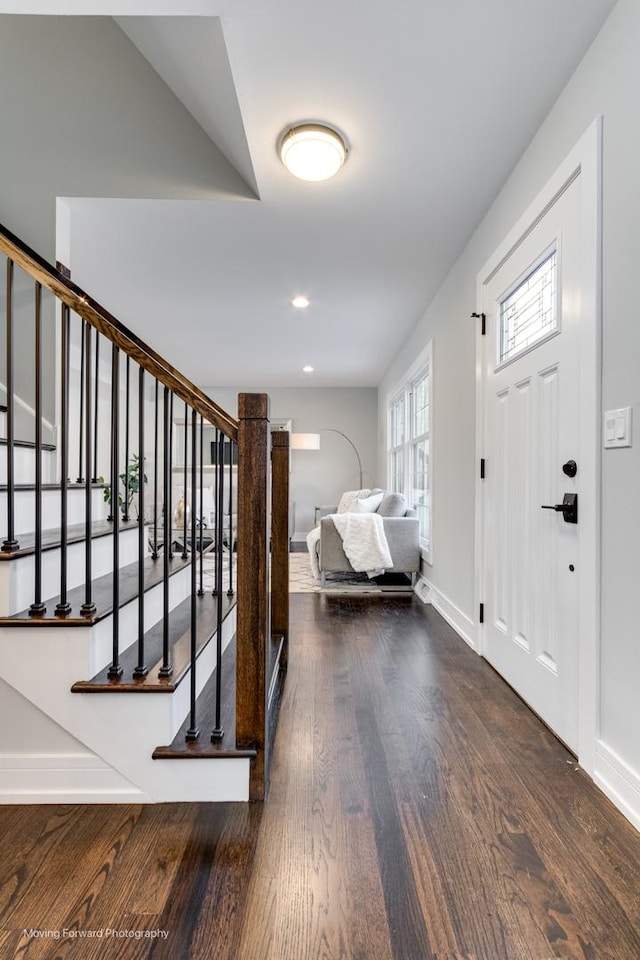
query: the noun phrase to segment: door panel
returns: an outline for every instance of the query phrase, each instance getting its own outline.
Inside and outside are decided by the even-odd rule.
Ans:
[[[563,474],[562,465],[569,459],[580,460],[577,445],[580,429],[579,377],[580,249],[580,185],[577,177],[486,282],[484,306],[487,318],[487,344],[484,360],[484,429],[487,469],[483,487],[485,528],[485,657],[573,750],[577,748],[578,683],[578,556],[580,524],[565,523],[562,513],[541,506],[560,504],[565,493],[579,493],[580,470],[573,479]],[[554,245],[557,253],[557,329],[513,359],[500,364],[500,303]]]

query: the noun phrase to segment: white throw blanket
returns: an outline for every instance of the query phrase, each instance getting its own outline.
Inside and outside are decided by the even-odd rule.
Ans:
[[[344,552],[355,572],[366,572],[369,577],[374,577],[393,566],[386,536],[382,517],[374,513],[343,513],[330,515],[342,540]],[[311,531],[307,539],[312,571],[315,577],[319,579],[320,574],[316,552],[316,545],[320,537],[320,527]]]

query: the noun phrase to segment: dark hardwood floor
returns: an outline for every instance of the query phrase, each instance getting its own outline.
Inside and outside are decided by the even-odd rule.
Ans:
[[[381,960],[638,960],[640,956],[640,836],[577,767],[574,759],[483,661],[473,654],[434,611],[412,597],[292,595],[289,669],[274,752],[270,793],[265,805],[47,806],[0,807],[0,959],[5,960]]]

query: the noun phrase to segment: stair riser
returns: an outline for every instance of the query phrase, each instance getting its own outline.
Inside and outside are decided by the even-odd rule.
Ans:
[[[19,483],[35,483],[35,473],[36,453],[33,448],[15,446],[14,451],[14,482]],[[53,483],[57,481],[57,462],[56,451],[43,450],[41,454],[42,470],[42,483]],[[7,484],[7,447],[3,445],[0,449],[0,484]]]
[[[35,520],[35,490],[15,490],[14,495],[14,528],[17,537],[33,532]],[[58,528],[60,524],[60,490],[42,490],[42,526],[44,530]],[[68,488],[67,505],[68,524],[73,524],[85,522],[85,489],[74,486]],[[94,489],[92,493],[92,519],[96,521],[106,519],[109,514],[110,506],[104,502],[103,489]],[[0,527],[2,537],[6,536],[8,495],[6,491],[0,491]]]
[[[0,615],[8,616],[28,608],[33,601],[35,558],[31,555],[0,562]],[[60,593],[60,549],[50,549],[42,552],[43,599]],[[112,536],[103,536],[92,540],[93,577],[97,578],[111,571],[113,558]],[[85,546],[83,542],[68,545],[67,585],[69,590],[85,582]],[[124,566],[138,559],[138,528],[137,524],[123,530],[120,536],[120,565]]]
[[[113,615],[109,615],[90,629],[90,660],[89,671],[86,677],[79,676],[74,679],[90,679],[112,662],[113,640]],[[137,642],[138,634],[138,601],[137,597],[120,608],[119,621],[120,653],[124,652],[128,647]],[[160,583],[145,592],[145,613],[144,622],[146,631],[162,620],[164,609],[164,585]],[[184,600],[190,593],[190,572],[187,567],[170,577],[169,584],[169,609],[171,610]]]
[[[85,677],[80,670],[75,679],[87,679],[94,676],[111,663],[113,658],[113,614],[109,614],[93,625],[65,627],[56,623],[47,627],[39,626],[44,643],[49,643],[52,628],[57,632],[66,630],[72,631],[74,640],[79,637],[87,652],[83,656],[83,663],[88,659],[88,665]],[[138,640],[138,598],[135,597],[119,609],[119,649],[121,655]],[[162,620],[164,612],[164,587],[162,583],[158,583],[144,593],[145,608],[144,619],[145,632]],[[190,594],[191,577],[189,568],[183,568],[169,579],[169,606],[170,612]],[[16,630],[18,637],[24,631],[33,628],[21,625],[20,626],[0,628],[6,630]]]
[[[189,712],[190,704],[190,687],[189,678],[185,677],[171,698],[171,725],[172,733],[170,743],[176,735]],[[205,648],[197,659],[196,672],[196,698],[201,693],[203,688],[215,669],[216,663],[216,643],[214,638]],[[236,609],[234,608],[222,622],[222,653],[226,650],[235,633],[236,625]],[[200,735],[204,738],[210,737],[211,731],[202,730]]]
[[[90,668],[85,630],[50,630],[46,638],[48,657],[42,658],[42,632],[33,627],[20,630],[0,629],[0,660],[6,682],[115,770],[132,785],[132,791],[139,791],[138,802],[248,800],[249,761],[244,758],[217,760],[151,760],[151,754],[157,743],[170,742],[187,714],[189,702],[189,676],[185,677],[174,694],[71,694],[71,683]],[[215,645],[212,641],[198,660],[197,686],[199,691],[208,678],[215,661]],[[102,798],[98,786],[92,791],[92,802],[132,802],[131,794],[106,793]],[[227,644],[236,629],[233,612],[223,624],[223,645]],[[33,802],[61,802],[60,796],[51,797],[45,793],[28,798]],[[202,729],[201,738],[208,739],[211,731]],[[101,768],[96,775],[103,781],[106,773]],[[167,763],[178,765],[167,769]]]

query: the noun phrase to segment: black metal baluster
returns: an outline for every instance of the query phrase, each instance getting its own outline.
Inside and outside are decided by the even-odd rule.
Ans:
[[[96,337],[95,374],[95,381],[94,388],[95,392],[94,421],[93,433],[94,439],[94,451],[92,481],[94,483],[99,483],[100,479],[98,473],[98,420],[99,398],[99,360],[100,334],[97,330]]]
[[[214,540],[214,548],[216,552],[216,559],[213,574],[212,596],[216,596],[216,581],[217,559],[217,553],[220,548],[220,543],[218,539],[218,500],[219,478],[219,459],[218,461],[219,450],[220,430],[216,428],[212,451],[215,450],[214,490],[214,518],[212,532]]]
[[[154,492],[153,515],[153,549],[151,554],[152,560],[157,560],[158,556],[158,493],[159,479],[158,456],[158,430],[159,412],[158,408],[159,398],[159,383],[156,378],[155,384],[154,419]]]
[[[130,359],[127,354],[126,361],[125,411],[125,446],[124,469],[124,485],[125,489],[123,511],[123,521],[128,522],[130,518],[129,516],[130,482],[129,466],[130,416]]]
[[[192,742],[199,737],[199,728],[196,721],[196,693],[197,623],[196,572],[196,532],[195,519],[197,503],[196,482],[196,411],[192,409],[191,424],[191,514],[192,519],[191,528],[191,588],[190,621],[190,724],[186,736],[186,740]],[[188,421],[188,407],[185,411],[185,437],[187,433]],[[185,477],[185,514],[186,512],[186,475]],[[185,446],[185,463],[186,459],[186,444]]]
[[[69,308],[66,304],[62,304],[61,371],[61,412],[60,435],[61,464],[60,469],[60,598],[55,609],[56,616],[64,617],[69,615],[71,608],[67,598],[68,550],[68,496],[69,440],[68,436],[69,418],[69,379],[70,313]]]
[[[199,498],[200,508],[199,512],[200,516],[199,533],[199,583],[198,596],[204,596],[204,591],[203,583],[204,567],[203,542],[204,515],[203,502],[203,472],[204,450],[203,440],[204,436],[203,431],[204,420],[202,414],[200,417],[200,449],[199,472]]]
[[[93,492],[91,480],[92,454],[92,412],[91,408],[92,398],[91,367],[92,329],[90,323],[85,323],[84,334],[86,358],[86,380],[84,385],[86,409],[85,432],[85,469],[86,473],[85,486],[85,599],[80,609],[81,615],[90,616],[96,611],[96,606],[92,599],[92,501]],[[97,436],[94,440],[97,446]]]
[[[183,499],[183,542],[182,559],[188,559],[187,540],[188,516],[189,509],[187,494],[187,480],[188,470],[187,466],[188,454],[188,405],[185,400],[184,446],[184,468]],[[195,517],[192,512],[192,526],[195,522]]]
[[[168,512],[170,531],[168,556],[171,561],[173,558],[173,534],[172,530],[173,518],[172,484],[173,474],[173,425],[174,403],[173,393],[171,391],[169,401],[169,438],[168,451],[167,455],[169,460],[169,475],[168,498]]]
[[[223,572],[223,547],[224,525],[223,521],[224,499],[224,435],[219,431],[217,465],[216,474],[218,478],[217,492],[216,537],[216,594],[217,614],[216,637],[216,693],[215,726],[211,736],[211,741],[218,741],[223,738],[224,732],[221,723],[222,640]]]
[[[116,485],[114,488],[113,481],[114,444],[113,442],[115,415],[113,374],[114,372],[114,345],[112,345],[111,368],[111,400],[110,423],[110,439],[109,472],[110,496],[109,504],[110,509],[107,521],[114,521],[114,514],[119,510],[119,497],[117,484],[118,480],[116,476]]]
[[[234,548],[233,525],[233,475],[234,445],[233,441],[229,440],[226,445],[229,451],[229,497],[228,501],[229,517],[229,526],[228,530],[229,542],[229,583],[227,595],[230,599],[234,595],[233,584],[233,558]]]
[[[35,458],[35,542],[34,571],[34,601],[31,605],[29,612],[31,616],[42,616],[46,611],[46,606],[42,600],[42,388],[42,357],[41,324],[42,288],[40,283],[36,281],[35,286]]]
[[[140,365],[139,370],[138,410],[138,432],[139,450],[138,473],[138,616],[138,661],[133,673],[134,678],[140,678],[146,676],[148,672],[148,668],[145,663],[144,639],[145,623],[144,566],[145,550],[144,495],[144,398],[144,370]]]
[[[173,669],[170,658],[169,643],[170,612],[169,605],[169,548],[171,537],[170,500],[170,491],[171,477],[169,447],[170,443],[170,411],[169,390],[165,385],[164,390],[163,404],[164,420],[163,425],[164,429],[163,450],[164,455],[163,470],[164,476],[163,557],[163,663],[158,676],[165,677],[171,676]]]
[[[79,447],[78,474],[76,482],[81,485],[84,481],[83,474],[83,454],[84,432],[84,404],[85,396],[84,392],[85,370],[85,322],[83,318],[80,318],[80,349],[81,353],[80,360],[80,387],[79,410]]]
[[[113,518],[112,544],[113,548],[113,616],[112,633],[113,649],[112,662],[108,671],[108,678],[117,679],[122,675],[123,669],[119,661],[119,600],[120,594],[119,571],[119,533],[120,513],[118,500],[120,424],[120,412],[119,408],[120,394],[120,357],[119,350],[114,343],[112,349],[112,385],[111,402],[112,406],[111,423],[112,427],[111,438],[111,502]]]
[[[19,542],[15,536],[15,506],[14,502],[15,492],[14,432],[13,373],[13,289],[14,264],[12,260],[7,259],[6,282],[6,401],[7,463],[7,536],[2,545],[2,552],[12,552],[19,549]]]

